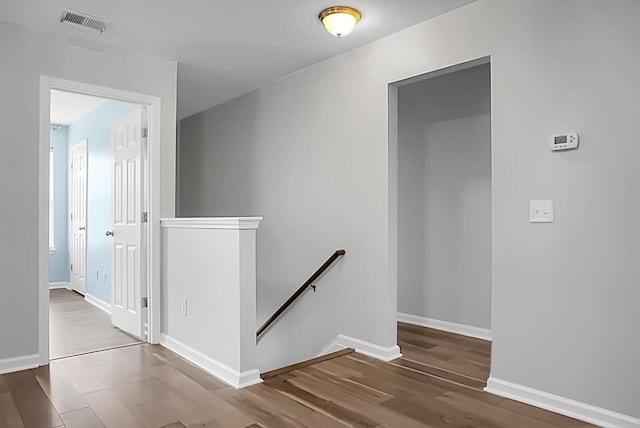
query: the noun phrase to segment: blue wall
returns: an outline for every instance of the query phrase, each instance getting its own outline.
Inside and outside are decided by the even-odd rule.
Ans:
[[[105,236],[105,231],[111,230],[111,166],[110,123],[115,119],[137,108],[139,106],[113,101],[106,101],[71,125],[68,131],[68,145],[76,145],[87,138],[88,156],[88,174],[87,239],[87,293],[108,303],[111,303],[111,239]]]
[[[51,128],[50,135],[50,144],[53,148],[54,156],[54,201],[55,205],[54,210],[54,237],[56,253],[49,255],[49,282],[68,282],[70,279],[70,267],[68,241],[68,199],[67,195],[68,163],[68,128],[65,126],[58,130]]]

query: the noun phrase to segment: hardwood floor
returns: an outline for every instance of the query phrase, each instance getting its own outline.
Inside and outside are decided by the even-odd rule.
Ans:
[[[433,376],[442,378],[481,390],[485,387],[490,371],[491,342],[441,331],[403,323],[399,323],[398,334],[398,342],[404,357],[392,363],[414,369]]]
[[[53,361],[49,366],[0,376],[0,428],[96,427],[132,428],[137,427],[171,428],[220,427],[408,427],[446,426],[483,427],[576,427],[589,425],[572,419],[489,394],[481,391],[488,374],[490,343],[413,326],[401,324],[399,328],[399,342],[406,357],[386,363],[355,353],[342,353],[339,357],[268,377],[263,384],[239,390],[229,387],[161,346],[144,344],[87,354]]]
[[[55,289],[50,291],[50,358],[54,359],[122,346],[140,343],[138,339],[114,327],[108,314],[91,304],[85,301],[81,295],[66,289]]]

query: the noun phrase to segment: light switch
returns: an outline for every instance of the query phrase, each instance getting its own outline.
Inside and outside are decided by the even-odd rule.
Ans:
[[[553,200],[530,200],[530,223],[553,222],[554,220]]]

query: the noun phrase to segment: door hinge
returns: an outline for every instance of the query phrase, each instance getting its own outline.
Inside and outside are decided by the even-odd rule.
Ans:
[[[70,165],[70,169],[73,169],[73,162],[71,162]]]
[[[148,128],[144,127],[142,128],[141,129],[141,137],[143,138],[147,138],[148,134]]]
[[[70,264],[70,271],[73,271],[73,264]]]
[[[141,307],[144,308],[148,308],[148,298],[146,297],[142,297],[141,300]]]
[[[73,213],[70,213],[70,220],[73,220]]]
[[[147,223],[148,221],[148,212],[142,212],[141,215],[141,222],[143,223]]]

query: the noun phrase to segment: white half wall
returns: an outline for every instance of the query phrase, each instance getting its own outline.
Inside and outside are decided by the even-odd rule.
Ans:
[[[162,343],[166,346],[233,386],[238,388],[261,382],[256,359],[256,232],[261,217],[245,218],[186,218],[162,220],[163,273],[162,290]]]
[[[394,213],[394,137],[389,135],[389,84],[454,65],[490,56],[492,113],[492,377],[636,418],[640,417],[640,342],[638,338],[640,289],[640,229],[637,218],[640,211],[640,150],[636,127],[640,113],[638,74],[640,67],[640,2],[633,0],[480,0],[323,62],[263,88],[181,121],[181,214],[186,215],[265,215],[258,244],[259,322],[270,313],[337,248],[345,248],[348,254],[318,283],[318,293],[308,293],[263,337],[275,351],[295,342],[292,360],[308,359],[339,333],[386,348],[396,345],[397,283],[393,245],[396,235]],[[530,224],[527,206],[532,199],[554,199],[556,220],[547,224]],[[577,131],[582,141],[578,151],[551,153],[548,140],[558,133]]]

